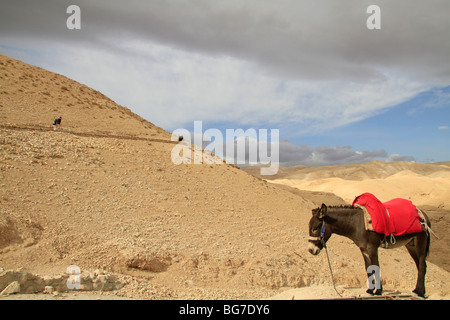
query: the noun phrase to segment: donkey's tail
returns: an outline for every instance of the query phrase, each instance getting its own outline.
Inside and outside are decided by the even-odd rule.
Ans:
[[[425,256],[428,258],[430,250],[431,235],[430,233],[432,232],[431,227],[427,225],[428,228],[426,229],[428,230],[427,233],[428,233],[427,236],[427,243]]]
[[[426,258],[427,257],[428,257],[430,249],[431,235],[432,233],[437,239],[441,239],[432,231],[431,226],[431,222],[429,218],[426,214],[426,213],[421,210],[418,208],[417,207],[418,212],[422,219],[421,223],[424,230],[426,231],[427,235]]]

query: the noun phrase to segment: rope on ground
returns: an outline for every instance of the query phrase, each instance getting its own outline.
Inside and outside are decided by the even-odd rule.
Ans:
[[[324,246],[326,253],[327,258],[330,271],[332,282],[334,289],[338,295],[342,298],[344,297],[338,292],[338,291],[335,285],[335,283],[332,269],[330,261],[326,244],[324,242]]]

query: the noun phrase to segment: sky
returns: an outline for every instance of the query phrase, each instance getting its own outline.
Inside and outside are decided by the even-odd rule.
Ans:
[[[450,6],[449,0],[315,0],[279,0],[275,1],[253,0],[177,0],[123,1],[101,0],[0,0],[0,53],[63,75],[94,88],[151,122],[171,132],[182,127],[193,132],[194,121],[202,121],[203,129],[216,128],[225,133],[226,129],[279,129],[280,163],[286,165],[326,165],[360,163],[374,160],[432,162],[450,160]],[[73,13],[66,10],[71,4],[80,7],[80,29],[68,29],[67,24]],[[366,22],[374,17],[367,9],[373,3],[379,7],[379,29],[370,30]]]

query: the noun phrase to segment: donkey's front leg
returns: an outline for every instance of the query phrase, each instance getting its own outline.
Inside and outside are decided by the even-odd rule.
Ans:
[[[368,278],[367,284],[368,288],[366,292],[373,295],[382,295],[382,286],[380,276],[380,272],[378,258],[378,252],[376,247],[370,246],[366,247],[368,248],[360,248],[365,262],[366,271]]]

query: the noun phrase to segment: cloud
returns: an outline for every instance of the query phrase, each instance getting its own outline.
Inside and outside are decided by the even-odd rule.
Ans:
[[[286,165],[290,165],[303,164],[306,162],[311,160],[313,156],[314,150],[313,148],[306,144],[296,146],[292,144],[287,140],[282,140],[279,145],[280,151],[280,163]]]
[[[382,30],[370,31],[366,28],[367,8],[372,2],[351,0],[309,1],[293,0],[267,1],[249,0],[245,1],[233,0],[219,3],[214,1],[181,2],[176,0],[166,0],[115,2],[109,0],[77,1],[82,13],[81,30],[75,33],[66,29],[66,9],[73,1],[63,0],[46,0],[42,1],[22,0],[19,5],[16,0],[3,0],[0,26],[1,34],[16,37],[53,39],[59,42],[108,47],[115,50],[127,50],[124,40],[135,39],[214,57],[230,56],[240,60],[251,61],[267,72],[283,78],[317,80],[339,80],[368,81],[383,76],[379,68],[405,73],[409,76],[448,81],[450,71],[449,48],[441,44],[448,40],[447,31],[450,27],[446,13],[450,8],[448,0],[432,0],[425,2],[420,0],[378,1],[381,10]]]
[[[450,25],[447,15],[450,5],[447,0],[431,0],[426,2],[419,0],[378,1],[381,11],[381,30],[369,31],[366,26],[367,8],[372,1],[340,0],[321,1],[293,0],[268,1],[250,0],[245,1],[233,0],[220,2],[205,0],[182,2],[175,0],[130,1],[124,2],[105,0],[77,0],[81,10],[81,31],[71,31],[66,29],[66,9],[73,1],[63,0],[23,1],[3,0],[0,16],[0,35],[5,37],[34,39],[38,41],[44,39],[76,45],[104,47],[114,50],[134,52],[125,42],[130,39],[154,43],[181,50],[216,57],[229,56],[239,60],[250,61],[265,71],[278,77],[293,79],[369,81],[383,76],[380,68],[403,73],[410,77],[417,77],[447,81],[450,73],[450,48],[441,44],[448,40]]]
[[[287,166],[297,165],[318,166],[362,163],[375,160],[398,161],[413,161],[415,158],[394,154],[389,156],[385,150],[359,151],[355,150],[352,146],[330,146],[326,145],[318,146],[314,148],[306,144],[298,145],[294,145],[287,140],[277,141],[272,141],[273,137],[273,132],[267,132],[267,137],[262,138],[259,131],[251,129],[242,132],[242,135],[232,136],[230,141],[226,134],[217,129],[214,129],[212,136],[204,135],[191,133],[191,135],[186,135],[188,141],[195,142],[203,148],[206,148],[227,161],[225,162],[241,165],[267,164],[268,160]],[[272,153],[273,150],[278,150],[278,153]],[[271,140],[264,140],[270,136]],[[193,140],[195,135],[198,140]],[[239,145],[242,149],[239,152]],[[260,159],[261,154],[264,159]]]
[[[123,44],[135,54],[131,56],[123,52],[111,52],[103,48],[73,48],[66,45],[62,45],[48,53],[48,58],[41,60],[41,66],[66,75],[78,81],[93,87],[152,122],[170,131],[186,126],[194,121],[233,123],[238,127],[244,126],[277,128],[295,123],[297,134],[321,132],[346,125],[375,115],[413,96],[427,88],[427,84],[411,82],[399,75],[390,74],[385,77],[368,82],[287,80],[265,72],[252,63],[228,56],[217,57],[181,50],[158,44],[133,40],[124,40]]]
[[[436,88],[430,92],[427,96],[428,99],[423,103],[422,108],[442,108],[450,105],[450,87],[445,87],[447,88]]]
[[[334,147],[326,146],[318,146],[315,151],[318,156],[323,159],[323,161],[331,163],[359,163],[363,162],[370,161],[376,158],[384,157],[387,155],[385,150],[370,151],[354,151],[352,146],[332,146]]]
[[[404,161],[406,161],[415,162],[415,158],[411,156],[403,156],[399,154],[391,154],[386,160],[386,162]]]
[[[67,30],[65,22],[68,16],[65,10],[73,1],[49,0],[40,1],[22,0],[19,5],[16,0],[3,0],[0,16],[0,33],[16,37],[53,39],[65,43],[75,42],[124,50],[123,40],[138,39],[211,56],[231,56],[237,59],[255,62],[259,67],[279,76],[300,79],[369,80],[380,76],[379,66],[417,76],[448,79],[450,68],[448,58],[450,49],[442,44],[450,26],[446,13],[450,8],[447,0],[414,1],[408,0],[394,1],[380,0],[377,4],[381,7],[382,29],[377,31],[370,31],[366,28],[367,8],[372,2],[348,0],[332,1],[281,0],[276,2],[252,0],[245,1],[231,0],[220,3],[206,0],[193,2],[185,2],[166,0],[115,2],[109,0],[77,1],[82,13],[82,28],[79,32]]]
[[[441,130],[447,130],[450,128],[447,126],[439,126],[438,129]]]
[[[298,165],[319,166],[328,165],[351,164],[362,163],[375,160],[385,159],[388,153],[384,150],[360,151],[354,150],[352,146],[330,146],[324,145],[313,148],[308,145],[295,146],[284,140],[280,145],[280,162],[284,165]]]

